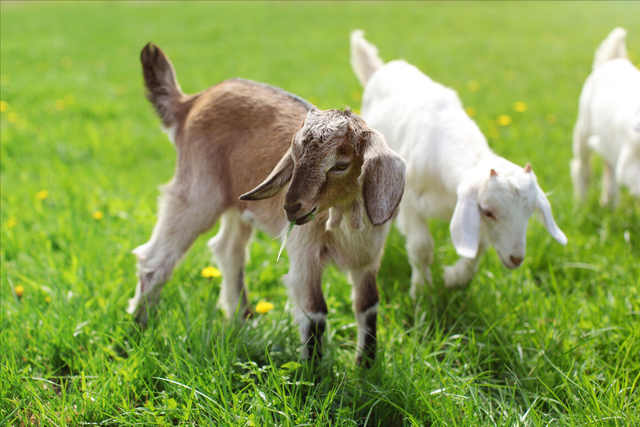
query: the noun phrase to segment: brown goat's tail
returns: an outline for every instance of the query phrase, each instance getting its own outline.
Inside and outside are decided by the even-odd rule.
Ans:
[[[176,121],[176,110],[184,95],[177,80],[173,66],[171,62],[161,49],[152,43],[148,43],[141,51],[141,61],[143,69],[143,74],[147,91],[146,95],[150,102],[153,104],[165,127],[170,127],[174,125]]]

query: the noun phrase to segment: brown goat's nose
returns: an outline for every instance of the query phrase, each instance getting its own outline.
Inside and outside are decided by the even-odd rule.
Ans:
[[[301,205],[301,203],[296,203],[291,205],[287,205],[286,202],[283,206],[284,210],[288,213],[286,214],[292,214],[296,212],[300,209]]]
[[[520,266],[523,260],[523,258],[513,257],[515,256],[510,256],[510,259],[512,263],[516,266]]]

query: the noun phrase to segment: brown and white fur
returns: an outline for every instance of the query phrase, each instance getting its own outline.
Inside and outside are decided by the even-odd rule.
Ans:
[[[188,96],[182,93],[169,60],[159,48],[149,43],[143,50],[141,56],[148,95],[176,147],[178,160],[174,178],[163,190],[158,221],[149,242],[133,250],[138,258],[138,284],[128,309],[142,324],[148,320],[147,308],[156,304],[162,287],[176,264],[198,235],[208,230],[221,218],[220,232],[208,242],[223,275],[220,303],[232,320],[237,312],[245,318],[250,312],[244,278],[246,247],[255,226],[277,236],[287,225],[287,219],[297,221],[288,243],[290,270],[284,279],[294,303],[302,341],[305,345],[304,356],[321,357],[321,338],[326,325],[327,308],[321,289],[322,270],[329,261],[348,271],[354,287],[353,303],[358,323],[358,361],[374,359],[378,297],[376,277],[391,219],[400,201],[404,185],[404,161],[387,147],[381,135],[369,127],[356,114],[334,110],[320,111],[302,99],[276,88],[240,79],[227,80],[196,95]]]

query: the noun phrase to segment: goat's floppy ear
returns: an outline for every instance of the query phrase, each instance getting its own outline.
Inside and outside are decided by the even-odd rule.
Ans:
[[[367,214],[373,226],[380,226],[391,219],[401,200],[404,191],[406,166],[404,161],[401,157],[388,147],[381,134],[376,131],[368,131],[363,136],[363,164],[362,168],[363,198]]]
[[[452,240],[458,254],[459,255],[466,258],[476,258],[480,239],[480,213],[478,205],[478,196],[479,186],[476,181],[467,180],[461,183],[457,189],[457,201],[450,225],[450,231]]]
[[[280,160],[268,177],[256,188],[240,196],[239,200],[247,201],[260,200],[272,197],[282,190],[285,185],[291,180],[293,174],[294,164],[291,152],[291,147]]]
[[[567,237],[557,225],[552,214],[550,202],[541,187],[536,182],[537,198],[537,207],[542,216],[544,226],[552,237],[559,243],[563,245],[566,245],[568,241]]]

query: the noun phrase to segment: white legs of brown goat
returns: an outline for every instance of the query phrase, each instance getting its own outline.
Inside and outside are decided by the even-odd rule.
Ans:
[[[176,184],[172,182],[163,188],[163,192],[160,202],[158,220],[155,226],[150,240],[137,248],[132,252],[137,256],[138,281],[134,298],[129,300],[128,313],[133,314],[139,323],[146,324],[148,320],[148,309],[152,308],[157,302],[164,284],[170,277],[175,266],[199,235],[212,227],[219,215],[208,205],[197,202],[203,198],[190,199],[188,194],[182,193]]]
[[[303,358],[318,361],[322,358],[322,337],[326,329],[327,306],[322,291],[321,281],[322,277],[323,264],[320,259],[320,249],[313,248],[309,249],[295,250],[290,249],[290,269],[283,279],[289,290],[290,296],[294,305],[294,315],[299,327],[301,340],[304,345]],[[353,285],[353,305],[358,327],[358,341],[356,355],[356,363],[369,366],[375,358],[376,350],[376,324],[379,299],[376,280],[377,269],[359,269],[350,271],[350,280]],[[316,256],[308,256],[311,251],[316,251]]]
[[[217,261],[222,274],[222,285],[218,304],[224,309],[229,319],[234,319],[236,315],[245,318],[251,313],[247,297],[247,290],[244,280],[244,270],[248,254],[247,245],[252,235],[253,228],[243,220],[239,211],[229,210],[222,215],[220,230],[213,238],[209,240],[208,245]]]

